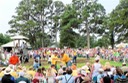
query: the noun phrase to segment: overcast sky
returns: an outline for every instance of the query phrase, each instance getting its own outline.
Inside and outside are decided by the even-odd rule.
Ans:
[[[11,19],[12,15],[16,14],[15,13],[15,9],[18,5],[18,3],[22,0],[0,0],[0,33],[1,33],[5,34],[7,30],[11,29],[10,28],[10,25],[8,23]],[[99,0],[99,4],[100,2],[104,7],[105,8],[107,13],[109,13],[118,5],[119,1],[120,0]],[[60,0],[62,1],[66,4],[71,3],[72,0]]]

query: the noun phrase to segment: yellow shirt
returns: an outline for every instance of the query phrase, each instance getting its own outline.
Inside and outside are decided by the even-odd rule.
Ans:
[[[28,70],[27,73],[28,74],[32,76],[33,78],[35,76],[36,72],[32,70]]]
[[[74,51],[73,55],[74,53],[74,57],[75,56],[78,54]]]
[[[51,57],[51,63],[55,65],[59,59],[57,56],[53,55]]]
[[[50,51],[47,51],[46,54],[49,55],[51,54]]]
[[[73,70],[72,75],[73,76],[77,76],[78,74],[77,70]]]
[[[11,75],[15,78],[18,78],[18,76],[16,72],[14,71],[12,73],[11,71]]]
[[[66,63],[71,60],[69,56],[66,54],[64,54],[61,59],[62,61]]]
[[[0,77],[1,79],[4,75],[4,72],[2,72],[4,71],[0,72]]]
[[[58,73],[57,72],[53,67],[52,70],[54,73]]]

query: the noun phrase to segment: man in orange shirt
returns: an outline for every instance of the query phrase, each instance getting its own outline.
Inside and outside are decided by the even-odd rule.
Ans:
[[[13,54],[10,58],[9,60],[9,64],[16,65],[19,63],[19,57],[15,54]]]
[[[70,57],[64,52],[62,52],[61,55],[61,60],[65,63],[67,67],[70,67],[72,65]]]

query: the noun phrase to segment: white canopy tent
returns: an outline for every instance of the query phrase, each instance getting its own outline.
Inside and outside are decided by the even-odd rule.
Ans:
[[[5,48],[3,47],[10,47],[14,48],[15,47],[18,42],[19,44],[18,40],[13,40],[15,41],[12,41],[8,43],[1,46],[1,47]],[[30,47],[31,47],[29,43],[28,43],[24,40],[20,40],[20,47],[23,42],[27,43],[27,46]]]
[[[116,47],[121,48],[126,48],[124,47],[128,46],[128,43],[124,43],[120,42],[122,43],[116,45]]]
[[[31,48],[30,44],[27,42],[25,41],[29,39],[28,38],[24,36],[20,35],[17,35],[10,38],[14,41],[8,42],[8,43],[1,46],[3,48],[4,48],[5,51],[7,49],[8,53],[9,52],[12,50],[14,50],[15,52],[16,48],[14,48],[18,46],[20,48],[24,41],[25,44],[26,42],[27,47],[30,48]]]
[[[16,35],[16,36],[11,37],[11,39],[16,40],[28,40],[28,38],[24,36],[20,35]]]

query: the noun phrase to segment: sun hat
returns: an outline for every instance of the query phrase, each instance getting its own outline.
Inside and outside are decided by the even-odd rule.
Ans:
[[[89,68],[89,67],[85,65],[85,66],[82,67],[82,69],[88,70]]]
[[[12,71],[10,67],[7,67],[4,72],[4,74],[8,75],[8,73],[9,75]]]
[[[99,72],[103,72],[105,71],[101,68],[100,67]]]
[[[79,69],[78,72],[80,74],[86,76],[87,74],[85,70]]]
[[[88,66],[83,66],[81,69],[85,71],[86,73],[90,73],[89,68]]]
[[[96,61],[101,59],[100,58],[100,57],[97,56],[95,59]]]
[[[91,80],[89,76],[82,77],[83,80],[82,83],[85,83]]]
[[[58,53],[59,52],[55,50],[54,53]]]

